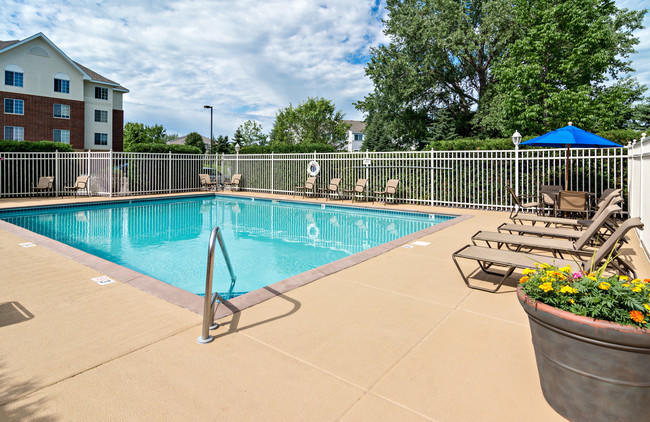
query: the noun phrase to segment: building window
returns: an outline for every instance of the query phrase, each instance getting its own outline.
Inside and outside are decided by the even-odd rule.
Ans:
[[[4,139],[6,140],[10,140],[23,141],[24,139],[24,128],[22,127],[5,126],[4,129]]]
[[[56,142],[60,142],[68,144],[70,143],[70,130],[54,129],[53,134],[53,141]]]
[[[355,132],[354,137],[354,141],[363,141],[363,134],[356,134]]]
[[[4,110],[5,114],[13,114],[24,115],[24,101],[16,99],[5,98],[4,103]]]
[[[108,134],[104,133],[95,133],[94,136],[94,144],[97,145],[107,145],[108,143]]]
[[[69,84],[70,84],[69,80],[59,79],[55,78],[54,81],[54,91],[56,92],[65,93],[69,93]]]
[[[102,122],[107,123],[108,121],[108,111],[102,110],[95,110],[95,122]]]
[[[54,108],[53,112],[54,118],[70,119],[70,107],[69,105],[59,104],[54,104],[53,107]]]
[[[23,87],[23,73],[21,72],[11,71],[5,70],[5,85],[20,87]]]
[[[108,90],[107,88],[99,87],[95,87],[95,98],[98,99],[104,100],[108,100]]]

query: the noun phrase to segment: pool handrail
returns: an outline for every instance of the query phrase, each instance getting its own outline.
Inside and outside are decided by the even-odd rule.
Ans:
[[[209,239],[205,290],[203,320],[202,329],[202,335],[196,339],[199,344],[205,344],[211,342],[214,338],[209,334],[209,330],[218,328],[218,324],[214,322],[215,310],[215,299],[219,299],[221,303],[226,302],[230,297],[235,285],[236,279],[228,253],[223,239],[220,232],[219,226],[213,228]],[[212,293],[212,289],[215,242],[217,239],[225,261],[231,278],[231,283],[228,295],[228,299],[224,299],[218,292]]]

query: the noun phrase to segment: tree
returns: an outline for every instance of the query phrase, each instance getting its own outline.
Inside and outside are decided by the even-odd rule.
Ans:
[[[287,143],[291,144],[308,143],[318,143],[327,144],[339,149],[343,147],[348,126],[343,120],[344,115],[341,111],[337,111],[335,105],[330,101],[323,98],[309,98],[295,108],[291,105],[278,111],[270,137],[271,143]]]
[[[242,146],[246,146],[256,144],[263,146],[267,144],[267,135],[263,133],[263,127],[254,120],[248,120],[238,127],[235,133],[234,139],[235,143],[238,143]]]
[[[436,137],[448,135],[439,133],[443,127],[451,138],[457,135],[466,136],[472,134],[471,121],[477,109],[484,108],[483,99],[492,85],[491,65],[506,53],[508,45],[514,36],[512,20],[511,3],[503,0],[387,0],[388,17],[384,33],[390,37],[391,43],[371,50],[372,57],[366,68],[366,73],[374,83],[374,92],[354,106],[367,114],[366,141],[370,149],[381,149],[392,144],[401,149],[422,146],[426,143],[431,126],[435,126]],[[437,118],[445,118],[443,124],[436,124]]]
[[[126,150],[132,145],[138,144],[155,143],[165,143],[167,139],[166,131],[162,125],[158,124],[151,126],[147,126],[141,123],[127,122],[124,126],[124,146]]]
[[[632,109],[626,127],[634,130],[646,132],[650,127],[650,102],[646,101],[645,103],[636,104]]]
[[[495,98],[500,107],[500,118],[504,123],[501,134],[506,135],[517,129],[522,133],[539,134],[564,126],[570,121],[582,128],[593,131],[620,128],[629,116],[633,102],[641,98],[644,88],[628,75],[632,70],[629,58],[639,40],[631,34],[641,26],[645,11],[631,11],[618,9],[612,0],[514,0],[517,25],[520,29],[517,38],[508,49],[508,55],[493,70],[497,81]]]
[[[215,141],[213,141],[212,153],[214,154],[218,153],[225,154],[231,154],[235,152],[233,145],[229,143],[228,136],[219,135]]]
[[[200,149],[202,153],[205,153],[206,147],[202,136],[196,132],[191,132],[186,136],[185,141],[185,145],[195,146],[196,147]]]

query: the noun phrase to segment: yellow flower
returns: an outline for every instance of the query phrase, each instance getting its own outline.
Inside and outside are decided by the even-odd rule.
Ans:
[[[598,289],[599,288],[603,290],[610,290],[608,289],[612,286],[608,283],[606,282],[602,282],[598,285]]]
[[[646,310],[650,312],[650,304],[644,303],[644,308],[645,306]]]
[[[567,285],[563,285],[560,289],[560,293],[566,293],[573,294],[578,293],[578,290],[572,287]]]
[[[636,278],[637,279],[633,279],[632,282],[633,283],[640,283],[641,281],[640,279]]]
[[[634,292],[640,292],[642,291],[642,287],[638,286],[636,286],[631,289]]]
[[[539,288],[545,291],[546,292],[552,291],[553,289],[553,287],[551,283],[550,282],[546,282],[539,285]]]
[[[526,268],[528,269],[524,269],[522,272],[524,275],[528,275],[533,274],[537,271],[536,270],[530,269]]]
[[[563,272],[570,273],[571,273],[571,269],[570,265],[568,265],[566,266],[559,269],[559,270]]]
[[[620,276],[619,275],[619,280],[625,281],[629,280],[629,277],[624,275]]]
[[[545,263],[542,263],[541,266],[541,268],[546,268],[544,269],[549,268],[550,268],[550,265]]]
[[[574,299],[571,299],[570,297],[569,301],[572,305],[573,304],[575,303]]]
[[[629,283],[626,283],[622,284],[622,287],[630,287],[630,284]]]

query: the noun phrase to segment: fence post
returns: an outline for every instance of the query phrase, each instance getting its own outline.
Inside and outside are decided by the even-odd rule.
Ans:
[[[512,137],[512,141],[515,147],[515,193],[518,197],[519,193],[519,143],[521,142],[522,138],[521,134],[516,130]]]
[[[274,154],[272,150],[271,155],[271,194],[274,194]]]
[[[59,159],[60,161],[59,153],[58,149],[55,152],[55,174],[54,185],[53,187],[55,191],[55,196],[57,197],[59,196],[60,176]]]
[[[431,204],[430,204],[433,208],[434,204],[434,151],[432,147],[430,155],[430,200]]]
[[[113,153],[112,149],[109,152],[109,198],[112,198],[113,186]]]
[[[88,176],[91,176],[91,152],[89,149],[87,152],[87,172]],[[89,190],[92,194],[92,190],[90,188],[90,186],[88,186],[88,192]],[[91,182],[91,180],[90,177],[87,183],[90,184]]]
[[[171,193],[172,187],[172,160],[172,155],[171,151],[169,151],[168,156],[168,193]]]

